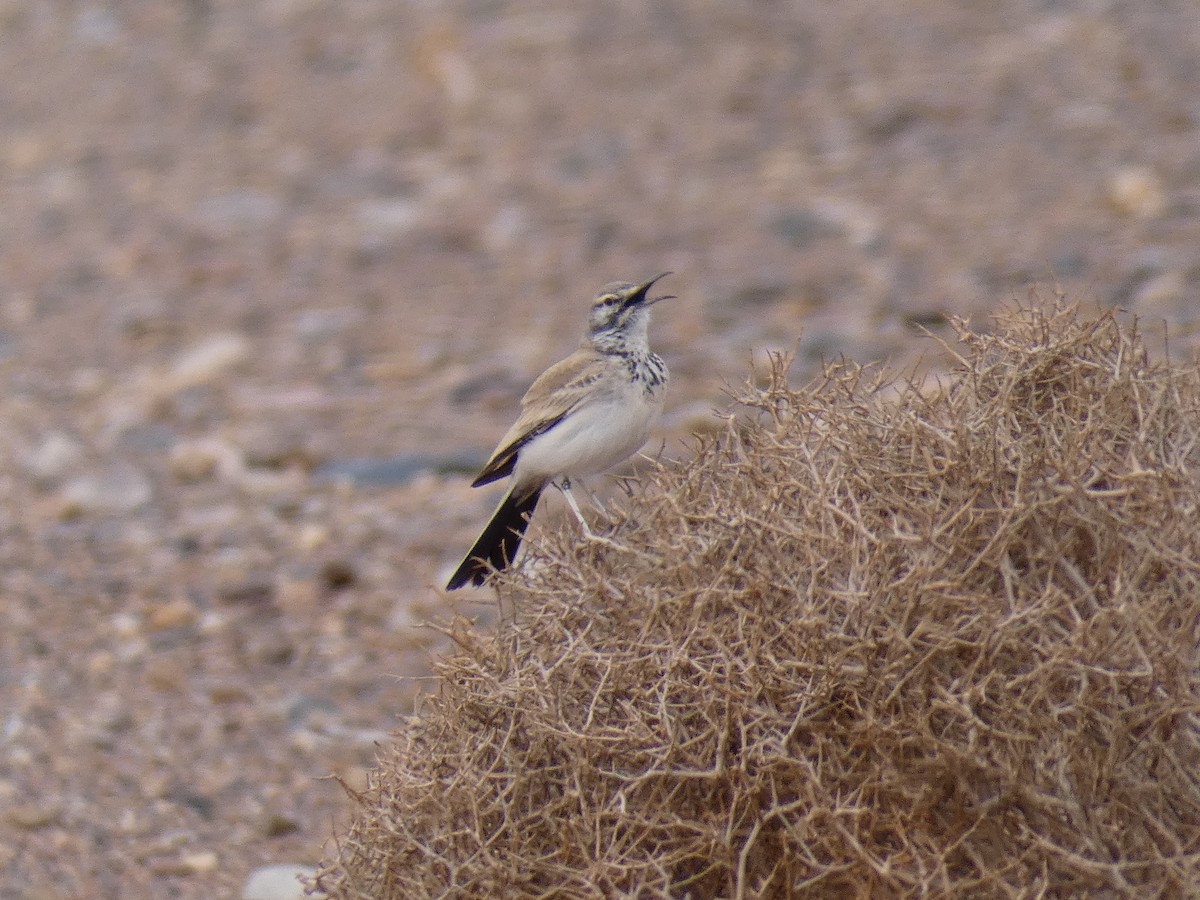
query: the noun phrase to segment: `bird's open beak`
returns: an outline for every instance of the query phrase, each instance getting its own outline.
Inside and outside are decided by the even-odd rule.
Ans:
[[[639,286],[626,302],[626,306],[649,305],[665,299],[673,299],[673,296],[662,296],[648,299],[648,293],[651,287],[658,281],[673,273],[669,272],[664,272]]]

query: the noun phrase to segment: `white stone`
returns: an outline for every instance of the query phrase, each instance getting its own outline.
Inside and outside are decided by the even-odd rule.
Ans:
[[[315,869],[296,864],[285,864],[263,866],[251,872],[242,891],[242,900],[305,900],[304,888],[298,879],[312,877],[315,873]],[[308,897],[320,897],[324,894],[308,895]]]
[[[132,467],[118,466],[95,475],[82,476],[66,484],[60,493],[64,516],[68,517],[79,514],[117,514],[130,512],[148,503],[152,499],[153,489],[148,478]]]
[[[26,458],[26,465],[32,475],[39,481],[45,483],[55,483],[78,465],[83,456],[83,448],[78,441],[61,431],[52,431],[45,436],[40,443]]]
[[[174,361],[167,378],[174,392],[209,382],[240,363],[250,355],[251,347],[250,342],[244,335],[234,332],[227,332],[213,335],[183,351]]]

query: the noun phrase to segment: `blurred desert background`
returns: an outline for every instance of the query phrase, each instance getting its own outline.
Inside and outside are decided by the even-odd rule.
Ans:
[[[487,590],[446,597],[439,588],[492,509],[498,492],[467,487],[536,374],[575,347],[588,300],[601,284],[673,271],[650,333],[674,375],[655,451],[679,456],[767,352],[796,350],[796,384],[839,356],[934,375],[947,361],[936,340],[949,315],[969,316],[977,328],[1000,306],[1057,293],[1138,316],[1160,352],[1185,359],[1200,341],[1200,15],[1194,0],[791,2],[453,0],[449,2],[165,0],[157,3],[0,0],[0,713],[0,897],[236,897],[255,868],[277,862],[316,864],[349,805],[335,775],[353,789],[427,681],[427,659],[444,641],[434,624],[455,612],[490,620]]]

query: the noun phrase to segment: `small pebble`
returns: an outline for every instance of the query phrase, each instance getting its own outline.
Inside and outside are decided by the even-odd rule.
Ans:
[[[198,622],[198,626],[200,633],[209,636],[217,635],[225,630],[229,623],[228,617],[219,612],[213,610],[209,610],[202,615]]]
[[[64,519],[71,519],[90,514],[118,514],[131,512],[147,504],[152,498],[153,491],[150,481],[138,471],[130,467],[118,467],[98,474],[82,476],[67,483],[59,494],[59,516]]]
[[[268,575],[249,575],[242,578],[223,583],[217,587],[217,598],[222,602],[232,604],[265,604],[273,601],[276,594],[276,588],[273,580]]]
[[[329,528],[322,524],[316,523],[306,523],[299,531],[296,542],[302,551],[312,551],[318,549],[329,541],[331,536]]]
[[[241,333],[229,332],[214,335],[186,349],[176,357],[168,374],[167,381],[173,394],[187,388],[208,383],[244,361],[251,353],[251,342]]]
[[[250,648],[251,655],[258,661],[266,665],[277,666],[286,666],[296,657],[296,646],[286,635],[275,633],[268,633],[252,644]]]
[[[62,805],[52,802],[38,803],[34,802],[14,805],[7,809],[5,815],[6,820],[12,825],[23,830],[35,830],[57,823],[62,813]]]
[[[146,684],[155,690],[170,693],[181,693],[187,683],[186,673],[175,663],[169,659],[152,659],[146,666],[143,674]]]
[[[342,559],[332,559],[327,561],[320,567],[319,578],[326,589],[333,591],[341,590],[352,586],[357,582],[358,578],[354,565],[349,561]]]
[[[199,445],[195,443],[183,443],[172,448],[168,460],[170,471],[179,481],[186,483],[195,483],[210,479],[217,469],[219,457],[211,451],[210,447]]]
[[[1110,202],[1117,211],[1125,215],[1144,220],[1153,218],[1163,213],[1167,204],[1165,189],[1161,180],[1155,171],[1147,166],[1131,165],[1119,169],[1110,176],[1108,187]]]
[[[277,837],[295,833],[300,830],[301,825],[294,817],[286,816],[276,813],[272,813],[267,816],[264,823],[263,831],[266,837]]]
[[[315,581],[308,579],[284,579],[280,584],[275,604],[285,613],[293,616],[302,617],[311,614],[322,601],[322,592]]]
[[[219,859],[216,853],[211,851],[183,854],[179,859],[165,860],[157,863],[152,866],[154,873],[161,876],[169,876],[184,877],[194,875],[210,874],[216,870],[219,863]]]
[[[180,859],[183,865],[191,874],[206,874],[216,871],[220,859],[215,851],[204,851],[185,855]]]
[[[192,625],[197,622],[199,615],[198,611],[192,603],[184,598],[179,598],[154,607],[146,616],[146,623],[150,631],[159,631]]]
[[[262,426],[245,428],[238,435],[238,444],[242,449],[245,465],[252,468],[278,470],[293,465],[310,466],[314,464],[310,445],[314,437],[302,429],[277,428]]]
[[[89,656],[86,664],[86,668],[89,675],[93,677],[102,677],[111,674],[115,667],[116,661],[114,654],[106,650],[97,651]]]
[[[65,433],[58,431],[53,431],[46,435],[25,460],[26,467],[34,478],[44,485],[56,483],[78,465],[83,456],[83,449],[80,443]]]
[[[110,620],[110,626],[114,634],[123,638],[131,638],[140,635],[142,628],[142,618],[126,611],[112,616]]]
[[[212,686],[209,691],[210,700],[215,704],[222,705],[243,702],[249,702],[253,698],[248,689],[242,685],[230,683],[232,684],[220,684]]]

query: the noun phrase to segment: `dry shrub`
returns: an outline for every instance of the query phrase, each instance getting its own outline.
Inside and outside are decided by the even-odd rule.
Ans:
[[[1197,515],[1200,384],[1195,368],[1150,364],[1136,332],[1106,314],[1090,321],[1062,304],[1010,312],[990,336],[959,329],[967,351],[938,390],[888,385],[854,367],[837,366],[805,392],[786,387],[781,360],[769,385],[740,399],[756,415],[644,481],[607,542],[583,540],[570,526],[533,548],[528,564],[500,584],[516,615],[490,637],[457,625],[458,653],[438,663],[441,687],[388,750],[317,884],[335,897],[1138,897],[1195,895],[1200,877],[1200,797],[1197,729],[1200,550]]]

